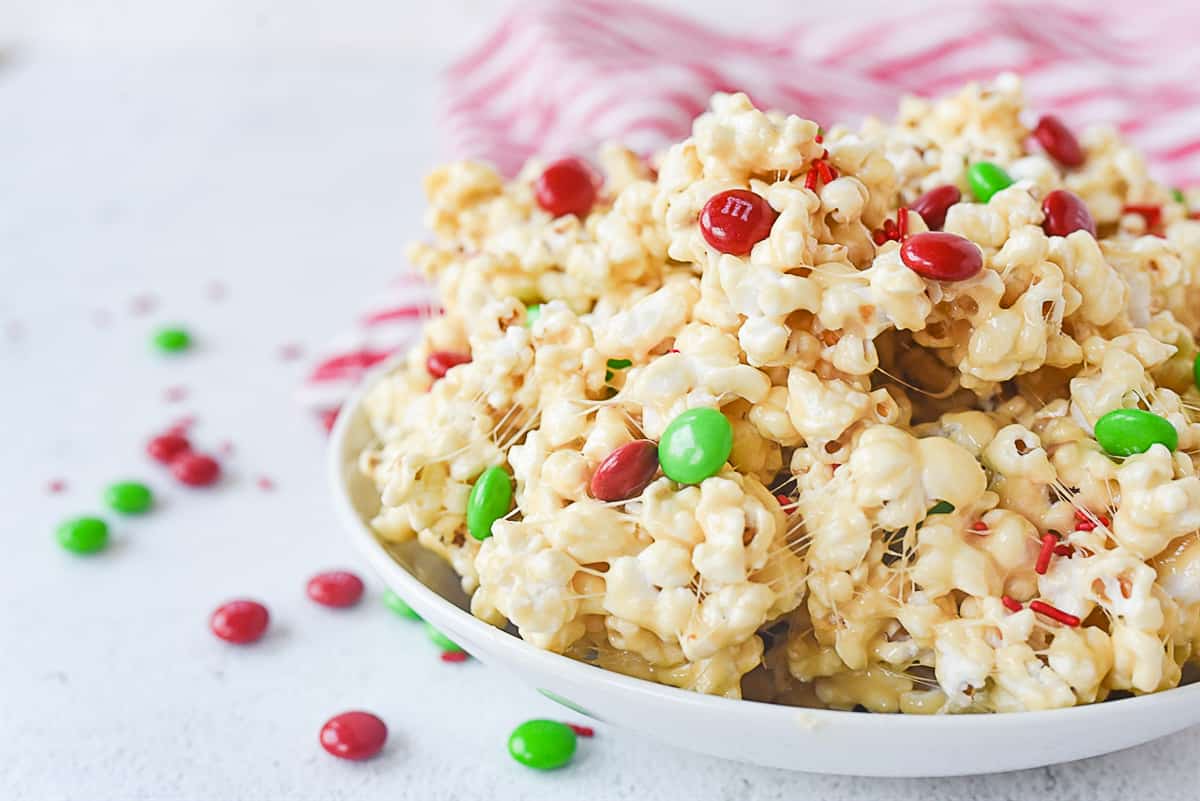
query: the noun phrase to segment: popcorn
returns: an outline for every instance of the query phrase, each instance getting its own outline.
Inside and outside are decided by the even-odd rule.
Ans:
[[[1200,405],[1194,370],[1200,326],[1200,228],[1112,130],[1082,132],[1085,163],[1069,171],[1027,144],[1019,79],[1004,76],[939,100],[904,99],[894,126],[869,119],[858,132],[834,126],[818,140],[816,122],[754,107],[744,94],[717,94],[688,137],[658,158],[656,174],[633,152],[609,145],[598,156],[605,181],[589,214],[552,217],[533,200],[539,162],[507,182],[488,166],[462,162],[436,170],[426,182],[432,242],[411,247],[411,259],[436,284],[446,310],[426,323],[421,340],[364,402],[377,439],[359,458],[381,497],[372,527],[387,542],[414,540],[444,558],[462,578],[474,614],[540,647],[647,680],[724,696],[915,714],[1046,709],[1101,701],[1114,691],[1153,692],[1178,684],[1184,662],[1200,652]],[[658,475],[637,496],[602,502],[590,496],[591,479],[601,461],[632,440],[657,440],[680,413],[699,408],[718,410],[728,424],[728,460],[691,486]],[[950,184],[964,191],[941,228],[979,248],[983,269],[960,281],[930,281],[910,267],[898,239],[927,230],[921,216],[899,211],[928,190]],[[1110,411],[1135,408],[1160,416],[1179,434],[1176,451],[1160,443],[1128,456],[1109,455],[1094,438],[1095,423]],[[481,543],[465,530],[466,499],[480,474],[497,465],[513,476],[515,505]],[[699,214],[711,197],[731,189],[772,226],[741,230],[743,247],[718,248]],[[1076,193],[1100,233],[1047,234],[1041,200],[1055,189]],[[1003,167],[1014,180],[983,204],[971,200],[966,170],[983,159]],[[469,360],[433,377],[424,364],[436,350],[471,355]]]

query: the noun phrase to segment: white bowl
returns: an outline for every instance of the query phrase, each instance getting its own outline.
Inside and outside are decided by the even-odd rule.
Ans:
[[[379,504],[373,487],[355,469],[356,455],[372,436],[360,404],[370,381],[345,406],[331,435],[329,478],[337,510],[354,544],[393,591],[400,595],[427,621],[486,664],[504,669],[573,710],[611,724],[626,727],[675,746],[724,758],[801,771],[851,775],[901,777],[966,775],[1030,768],[1109,753],[1173,733],[1200,722],[1200,682],[1161,693],[1054,711],[981,715],[906,716],[807,709],[707,696],[620,675],[537,648],[470,615],[456,577],[444,561],[413,544],[385,547],[365,524]]]

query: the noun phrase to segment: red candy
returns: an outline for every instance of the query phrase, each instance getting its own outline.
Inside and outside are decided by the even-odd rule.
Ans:
[[[647,440],[635,440],[616,449],[600,463],[593,474],[590,484],[590,490],[593,497],[602,501],[619,501],[638,496],[653,479],[659,468],[657,443]]]
[[[350,711],[334,716],[322,726],[319,737],[321,745],[327,752],[336,757],[351,760],[365,760],[381,752],[387,738],[387,725],[375,715],[362,711]]]
[[[955,234],[940,232],[923,232],[911,236],[900,245],[900,256],[904,264],[918,274],[928,279],[943,281],[958,281],[971,278],[982,270],[982,256],[978,247],[968,240]]]
[[[318,574],[307,583],[307,593],[310,599],[325,606],[340,608],[352,606],[360,600],[364,591],[364,585],[361,579],[352,573],[344,571],[331,571]]]
[[[1096,225],[1087,207],[1079,197],[1066,190],[1059,189],[1048,193],[1043,200],[1042,209],[1045,216],[1042,226],[1047,235],[1064,237],[1078,230],[1086,231],[1094,237],[1096,233]]]
[[[431,376],[436,379],[443,378],[448,370],[455,366],[471,362],[471,355],[447,351],[438,351],[430,354],[426,360],[426,369]]]
[[[1084,153],[1073,133],[1056,117],[1052,115],[1046,115],[1039,120],[1034,130],[1033,135],[1050,157],[1065,167],[1077,167],[1083,165],[1085,158]]]
[[[961,201],[961,191],[955,185],[944,185],[931,189],[919,198],[910,206],[910,210],[920,215],[929,230],[936,231],[942,229],[949,208]]]
[[[1148,230],[1155,228],[1161,223],[1161,207],[1153,204],[1131,204],[1126,206],[1122,209],[1122,213],[1127,214],[1136,214],[1142,217]]]
[[[440,655],[441,661],[449,663],[461,663],[466,661],[471,657],[466,652],[460,651],[443,651]]]
[[[587,164],[576,158],[565,158],[548,165],[534,183],[535,198],[540,207],[555,217],[573,214],[580,218],[586,217],[597,198],[597,176]]]
[[[735,255],[744,255],[749,253],[755,244],[768,236],[777,215],[764,198],[749,190],[735,189],[721,192],[711,197],[702,208],[699,219],[701,231],[707,243],[720,252]]]
[[[183,435],[176,433],[167,433],[152,438],[147,445],[146,450],[148,455],[154,460],[164,464],[169,464],[182,455],[189,452],[191,448],[189,440]]]
[[[217,461],[207,455],[188,452],[174,460],[171,464],[171,470],[176,479],[186,485],[195,487],[208,486],[216,482],[220,474],[220,467]]]
[[[215,611],[210,620],[210,628],[217,637],[235,644],[244,644],[251,643],[261,638],[268,626],[269,614],[265,606],[255,601],[247,600],[235,600],[224,604]]]

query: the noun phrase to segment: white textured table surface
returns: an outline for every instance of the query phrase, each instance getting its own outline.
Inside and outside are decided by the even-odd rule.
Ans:
[[[0,69],[0,429],[0,483],[8,512],[0,576],[0,799],[60,799],[644,799],[1195,799],[1200,730],[1110,757],[1042,770],[974,779],[885,781],[792,774],[701,758],[603,727],[568,770],[541,776],[509,762],[503,746],[509,729],[524,718],[562,712],[512,678],[477,664],[443,665],[421,631],[382,608],[377,581],[361,607],[336,613],[307,602],[302,586],[312,572],[337,565],[360,569],[335,526],[322,481],[323,436],[291,400],[304,364],[278,358],[286,342],[318,346],[397,270],[403,241],[419,234],[419,177],[438,154],[432,114],[437,68],[497,14],[488,2],[447,2],[417,31],[404,5],[355,1],[326,20],[312,4],[212,2],[188,5],[127,2],[115,20],[106,3],[65,14],[66,2],[9,7],[15,48]],[[113,547],[93,558],[75,558],[53,544],[53,526],[69,515],[102,511],[98,496],[107,481],[143,477],[159,492],[160,507],[144,519],[116,522]],[[147,435],[187,412],[198,417],[195,439],[209,449],[231,441],[227,481],[210,492],[182,492],[140,452]],[[319,749],[315,734],[326,716],[356,706],[377,712],[392,728],[385,754],[363,765],[338,762]],[[205,620],[218,601],[237,594],[262,598],[275,616],[270,636],[253,648],[229,648],[207,633]],[[147,335],[157,323],[178,320],[194,329],[199,347],[181,359],[163,360],[148,352]],[[187,399],[168,404],[163,393],[172,385],[187,388]],[[133,312],[142,295],[157,301],[148,315]],[[60,477],[67,491],[52,495],[46,483]],[[219,301],[208,294],[215,281],[229,290]],[[278,486],[268,493],[255,484],[265,474]],[[713,19],[720,4],[707,2],[699,10]],[[765,19],[769,10],[750,8],[748,19]]]

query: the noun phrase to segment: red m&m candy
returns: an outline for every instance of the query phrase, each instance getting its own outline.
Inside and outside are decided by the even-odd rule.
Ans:
[[[619,447],[612,452],[597,466],[590,483],[590,490],[593,497],[602,501],[617,501],[637,497],[653,479],[659,468],[658,445],[650,440],[635,440]]]
[[[379,753],[385,744],[388,732],[386,724],[379,717],[364,711],[349,711],[332,717],[322,726],[319,737],[321,745],[327,752],[336,757],[351,760],[365,760]]]
[[[1094,236],[1096,235],[1096,225],[1087,207],[1079,197],[1066,190],[1059,189],[1048,193],[1043,200],[1042,207],[1045,216],[1042,226],[1047,235],[1064,237],[1075,231],[1084,230]]]
[[[212,457],[202,454],[188,452],[174,460],[171,464],[171,470],[176,479],[187,485],[198,487],[212,485],[220,476],[220,466]]]
[[[1065,167],[1077,167],[1083,165],[1085,158],[1084,153],[1073,133],[1056,117],[1052,115],[1046,115],[1039,120],[1034,130],[1033,135],[1050,157]]]
[[[942,232],[923,232],[911,236],[900,246],[900,256],[903,263],[915,272],[928,279],[942,281],[959,281],[973,277],[982,270],[982,256],[978,246],[965,238],[954,234]]]
[[[433,378],[438,379],[444,377],[447,371],[455,366],[471,362],[471,358],[469,354],[447,351],[437,351],[430,354],[426,360],[426,370]]]
[[[217,607],[210,620],[210,628],[217,637],[235,644],[247,644],[260,639],[266,630],[269,620],[268,610],[260,603],[250,600],[234,600]]]
[[[150,440],[146,447],[147,454],[154,460],[164,464],[169,464],[181,455],[190,451],[191,446],[188,439],[181,434],[173,433],[167,433],[155,437]]]
[[[580,218],[586,217],[596,200],[598,179],[593,170],[579,158],[565,158],[549,164],[534,183],[535,199],[540,207],[555,217],[573,214]]]
[[[721,192],[711,197],[702,208],[699,219],[700,229],[707,243],[720,252],[735,255],[744,255],[749,253],[755,244],[767,237],[778,215],[763,197],[749,190],[735,189]]]
[[[944,224],[949,208],[961,201],[961,192],[957,186],[951,185],[942,185],[929,190],[912,204],[909,209],[919,214],[927,227],[932,231],[940,230]]]
[[[340,608],[352,606],[360,600],[364,591],[364,585],[361,579],[352,573],[345,571],[328,571],[315,576],[307,583],[307,593],[310,599],[325,606]]]

